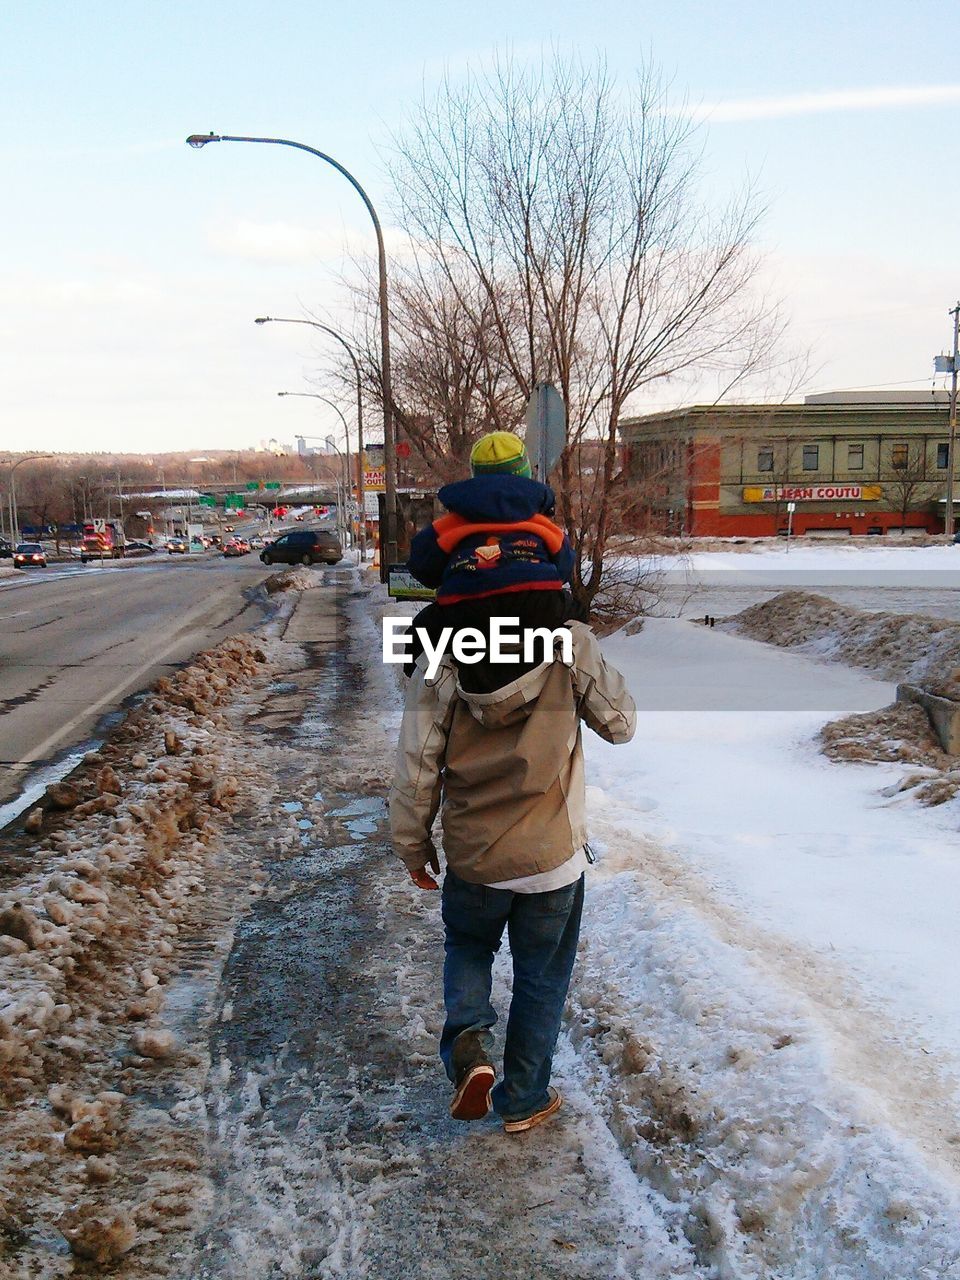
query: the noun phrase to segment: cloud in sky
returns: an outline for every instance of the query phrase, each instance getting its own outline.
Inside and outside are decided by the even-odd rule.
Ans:
[[[677,113],[714,124],[772,119],[813,114],[905,108],[960,103],[960,84],[928,86],[835,90],[762,98],[739,99],[686,105],[676,109]]]
[[[335,262],[347,257],[361,259],[375,253],[375,243],[369,222],[355,228],[340,224],[307,226],[281,221],[265,222],[246,219],[239,219],[208,228],[208,243],[219,254],[259,262],[292,263]],[[409,256],[409,241],[400,231],[386,225],[382,230],[387,251],[392,259]]]

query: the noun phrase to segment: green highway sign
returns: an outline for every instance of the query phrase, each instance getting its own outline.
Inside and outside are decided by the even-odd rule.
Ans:
[[[260,486],[260,481],[247,481],[245,487],[247,492],[254,492],[258,490]]]
[[[199,505],[206,507],[216,507],[216,499],[214,495],[210,494],[201,494],[199,498]]]
[[[269,481],[264,484],[264,488],[268,490],[279,490],[281,486],[280,482],[273,481]]]
[[[225,495],[224,502],[224,510],[237,509],[243,509],[245,500],[244,495],[237,493]]]

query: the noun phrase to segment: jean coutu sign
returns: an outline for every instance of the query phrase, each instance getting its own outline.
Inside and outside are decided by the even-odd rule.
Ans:
[[[878,485],[844,485],[831,484],[808,486],[752,486],[743,488],[743,502],[828,502],[845,501],[849,502],[876,501],[882,497],[882,487]]]

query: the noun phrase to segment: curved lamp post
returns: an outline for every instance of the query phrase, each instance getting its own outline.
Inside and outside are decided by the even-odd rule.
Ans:
[[[365,190],[354,176],[341,164],[328,154],[305,144],[287,139],[222,135],[212,133],[190,135],[186,140],[191,147],[199,149],[212,142],[241,142],[280,145],[308,152],[329,164],[347,179],[360,196],[372,220],[376,236],[378,252],[380,331],[381,341],[381,377],[383,400],[385,494],[385,536],[382,540],[385,553],[385,565],[397,560],[396,455],[392,411],[387,274],[385,249],[381,225],[376,211]]]
[[[358,503],[360,511],[359,530],[361,557],[361,563],[365,561],[366,551],[366,507],[365,500],[362,383],[360,367],[354,350],[338,331],[330,327],[309,319],[267,317],[257,317],[253,323],[261,326],[267,323],[283,323],[304,324],[315,328],[335,338],[342,346],[347,353],[353,365],[356,378],[357,404],[357,454],[358,458],[357,473]]]
[[[15,473],[18,467],[28,462],[49,459],[55,455],[31,455],[19,459],[10,466],[10,493],[8,497],[8,511],[11,533],[11,541],[15,546],[19,541],[19,517],[15,484]]]
[[[352,503],[351,457],[349,438],[349,426],[343,413],[335,401],[318,393],[309,393],[281,391],[277,393],[279,397],[294,396],[318,399],[335,410],[344,425],[346,444],[346,469],[345,474],[347,503]],[[347,511],[348,523],[347,527],[351,533],[351,546],[352,544],[352,513]],[[343,462],[344,458],[343,453],[337,448],[337,452]],[[304,439],[308,437],[298,437]]]
[[[346,483],[342,486],[344,491],[346,501],[344,503],[341,512],[340,522],[341,528],[344,532],[349,532],[351,545],[353,545],[352,522],[352,515],[349,510],[349,506],[352,501],[352,494],[347,488],[348,466],[342,452],[330,436],[325,438],[325,445],[329,448],[333,448],[340,458],[342,467],[346,468],[344,473]],[[344,508],[346,512],[346,522],[343,517]],[[308,437],[298,437],[305,441]]]

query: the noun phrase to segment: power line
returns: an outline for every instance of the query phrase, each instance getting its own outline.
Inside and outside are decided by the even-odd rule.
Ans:
[[[931,381],[930,376],[920,378],[898,380],[881,384],[865,384],[861,383],[846,387],[829,387],[814,391],[807,392],[804,394],[824,394],[834,391],[838,392],[879,389],[926,383]]]

